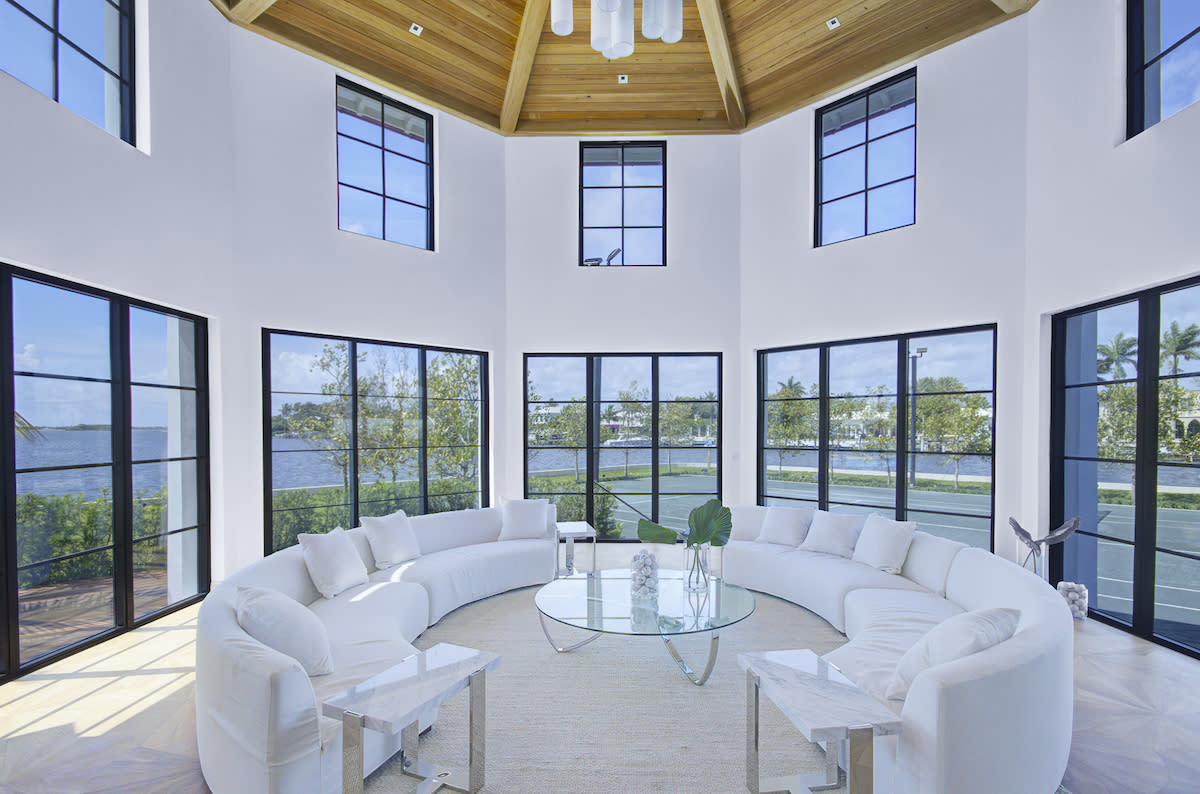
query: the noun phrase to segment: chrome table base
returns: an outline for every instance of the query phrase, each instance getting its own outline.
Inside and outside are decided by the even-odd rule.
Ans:
[[[686,678],[693,684],[697,686],[703,686],[710,676],[714,668],[719,646],[719,633],[716,629],[711,634],[709,655],[705,668],[701,675],[697,676],[680,654],[672,642],[670,637],[664,635],[662,638],[670,654]],[[539,611],[539,619],[543,633],[551,646],[557,653],[566,653],[593,642],[601,636],[601,632],[596,632],[576,643],[564,646],[559,646],[550,635],[546,623],[545,616]]]

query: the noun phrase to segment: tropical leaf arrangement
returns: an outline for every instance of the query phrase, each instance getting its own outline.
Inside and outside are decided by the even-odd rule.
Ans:
[[[720,500],[714,498],[692,510],[689,516],[687,529],[677,530],[644,519],[638,520],[638,539],[647,543],[675,543],[677,539],[682,538],[686,546],[693,547],[707,543],[713,546],[724,546],[729,540],[732,527],[731,511],[721,504]]]

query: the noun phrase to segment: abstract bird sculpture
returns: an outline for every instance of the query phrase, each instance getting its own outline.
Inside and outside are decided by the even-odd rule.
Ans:
[[[1018,539],[1028,547],[1029,551],[1022,563],[1023,568],[1032,556],[1034,560],[1034,571],[1040,575],[1038,563],[1045,547],[1063,542],[1078,528],[1080,521],[1079,517],[1074,517],[1042,538],[1036,539],[1017,522],[1015,518],[1009,517],[1009,523]]]

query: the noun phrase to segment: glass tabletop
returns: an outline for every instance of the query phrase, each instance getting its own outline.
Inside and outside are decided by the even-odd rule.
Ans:
[[[676,635],[716,630],[737,623],[753,613],[755,605],[754,597],[748,590],[713,577],[706,592],[693,593],[685,590],[682,570],[659,570],[659,594],[656,599],[645,601],[631,599],[630,573],[629,569],[610,569],[592,572],[581,572],[555,580],[541,588],[535,596],[535,604],[542,615],[564,624],[596,632],[632,635]]]

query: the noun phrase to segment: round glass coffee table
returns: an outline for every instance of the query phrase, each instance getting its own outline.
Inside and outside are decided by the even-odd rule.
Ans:
[[[610,569],[591,572],[581,572],[552,581],[537,592],[535,602],[543,631],[549,643],[558,653],[565,653],[583,646],[606,634],[661,637],[671,655],[689,681],[698,686],[705,684],[713,669],[719,647],[719,630],[747,618],[755,609],[755,598],[748,590],[713,577],[706,591],[692,592],[685,590],[682,570],[659,570],[659,596],[649,601],[631,600],[630,573],[629,569]],[[706,668],[697,676],[683,659],[671,641],[676,635],[710,632],[710,649]],[[546,619],[593,633],[581,641],[565,646],[558,645],[551,636],[547,626]]]

